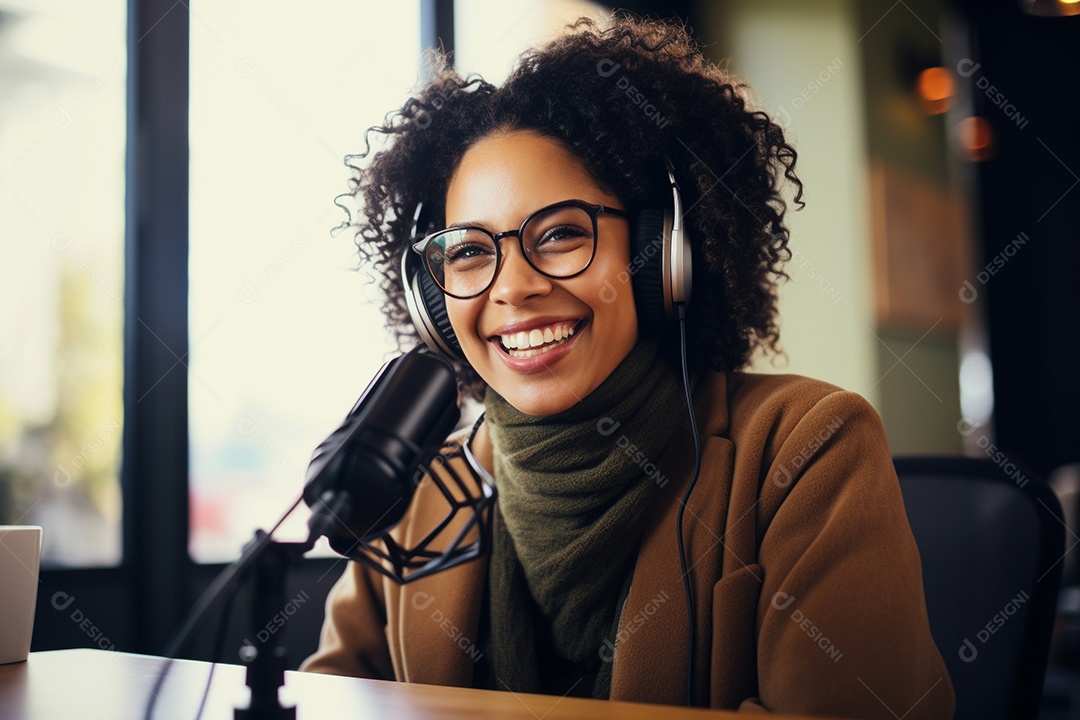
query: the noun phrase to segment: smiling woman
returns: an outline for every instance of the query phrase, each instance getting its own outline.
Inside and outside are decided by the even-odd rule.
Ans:
[[[580,261],[554,272],[539,272],[541,247],[528,256],[527,231],[518,245],[510,242],[484,293],[466,299],[449,297],[445,308],[468,363],[498,394],[524,413],[547,416],[567,409],[595,390],[625,357],[637,341],[637,322],[632,293],[623,292],[607,303],[600,298],[604,280],[612,281],[630,263],[629,236],[627,222],[610,212],[600,214],[598,236],[593,234],[591,219],[586,215],[587,249]],[[603,206],[617,205],[619,200],[599,187],[582,164],[560,142],[532,131],[500,132],[478,141],[464,154],[447,188],[446,216],[451,226],[466,221],[491,228],[517,227],[536,209],[570,199]],[[555,218],[562,228],[570,217]]]
[[[794,150],[769,116],[748,106],[745,86],[707,62],[682,27],[618,18],[606,29],[584,19],[551,44],[524,54],[501,88],[444,68],[380,128],[388,141],[354,180],[352,190],[364,209],[354,224],[360,255],[379,271],[386,318],[406,347],[420,340],[456,359],[462,393],[483,402],[484,414],[468,435],[449,439],[450,463],[493,480],[498,490],[487,556],[423,580],[423,597],[354,563],[331,593],[319,651],[303,665],[309,670],[418,682],[648,702],[857,717],[948,717],[954,704],[950,681],[928,627],[919,562],[880,420],[863,398],[813,379],[742,372],[754,352],[779,350],[775,290],[788,257],[783,180],[801,197]],[[404,538],[423,531],[439,500],[421,486],[395,533]]]

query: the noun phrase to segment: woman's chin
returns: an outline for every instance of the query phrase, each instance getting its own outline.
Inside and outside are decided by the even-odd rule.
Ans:
[[[497,382],[489,384],[502,398],[520,412],[534,416],[551,416],[569,409],[581,401],[587,392],[583,393],[563,379],[549,374],[543,381],[535,382],[519,379],[515,382]]]

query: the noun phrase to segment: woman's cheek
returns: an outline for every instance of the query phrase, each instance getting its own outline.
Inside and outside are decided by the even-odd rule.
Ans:
[[[446,303],[447,315],[455,335],[468,361],[475,367],[478,359],[477,354],[484,343],[476,334],[476,324],[478,320],[479,310],[475,301],[446,297]]]

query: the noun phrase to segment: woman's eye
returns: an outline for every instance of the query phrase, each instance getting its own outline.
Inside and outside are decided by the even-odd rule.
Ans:
[[[574,225],[560,225],[546,230],[541,236],[536,247],[542,247],[546,245],[552,246],[556,246],[562,243],[576,244],[591,237],[591,231]]]
[[[445,254],[445,262],[450,263],[467,261],[487,256],[492,254],[492,249],[483,245],[476,243],[464,243],[447,248]]]

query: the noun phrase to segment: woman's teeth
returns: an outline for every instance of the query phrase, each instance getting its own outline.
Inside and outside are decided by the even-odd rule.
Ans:
[[[571,337],[575,331],[575,327],[571,325],[558,325],[540,329],[539,328],[499,337],[502,346],[512,357],[527,358],[547,352],[560,343]]]

